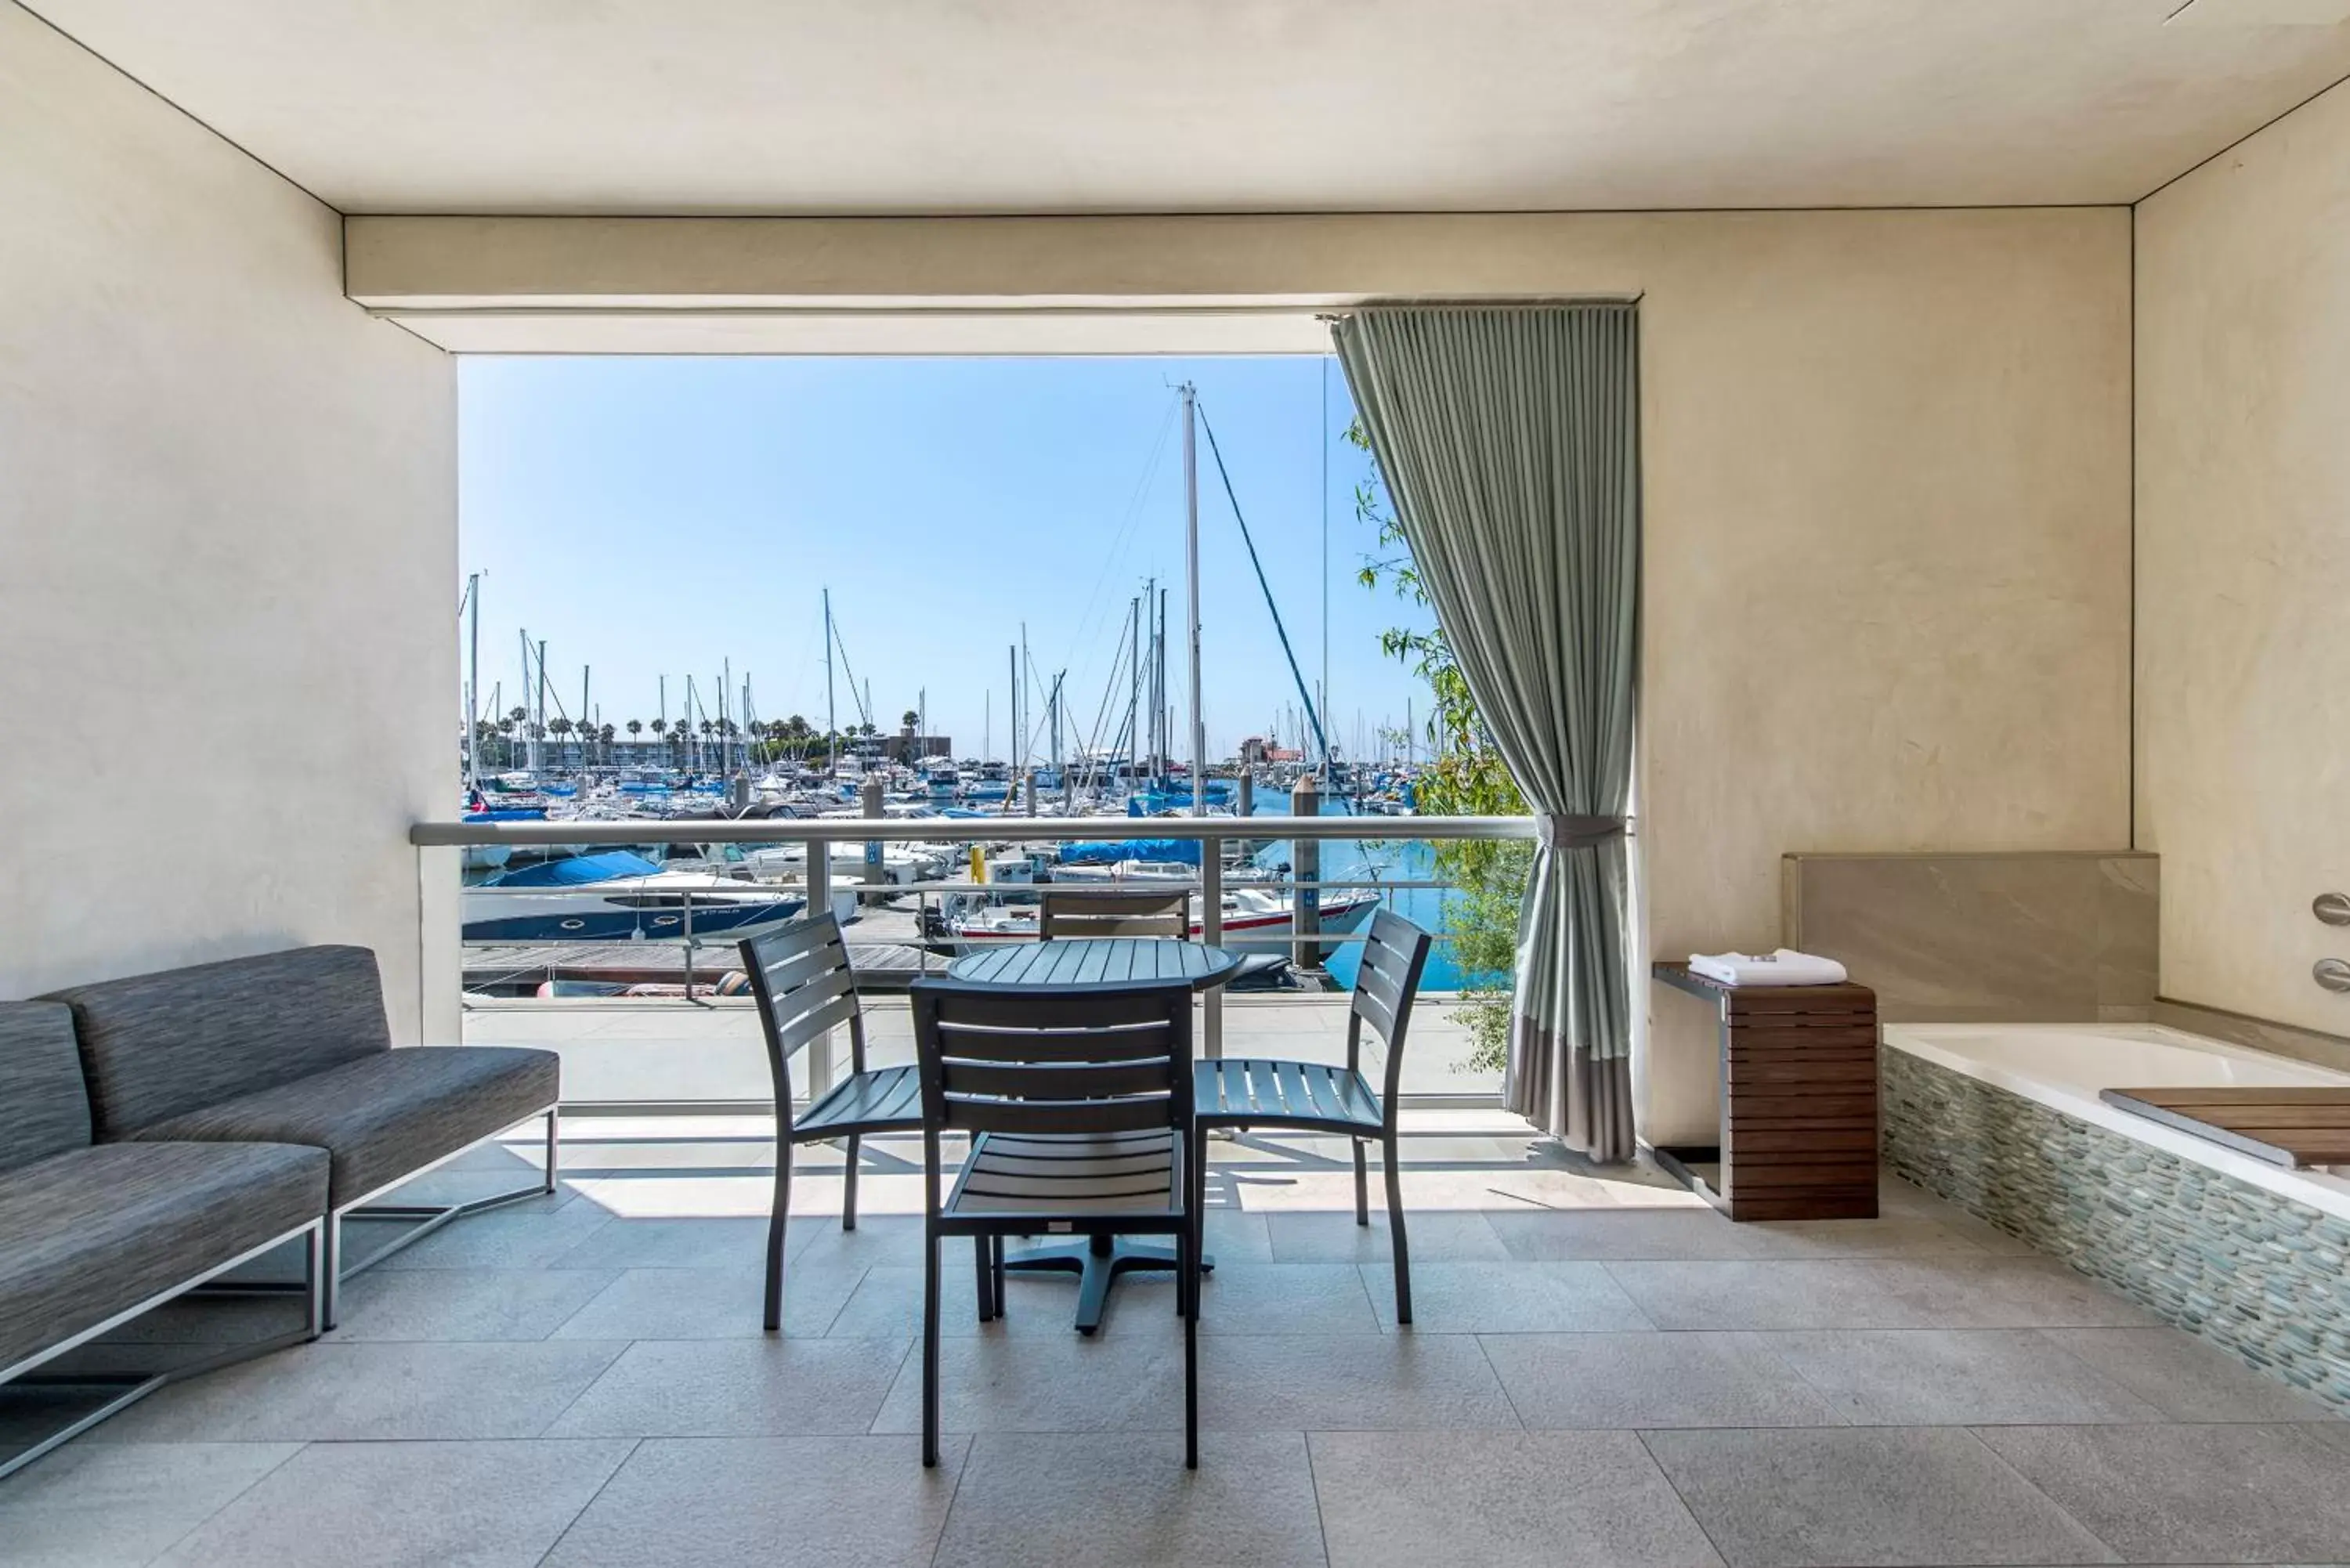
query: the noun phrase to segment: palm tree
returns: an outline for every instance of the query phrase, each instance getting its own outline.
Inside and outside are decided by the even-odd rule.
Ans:
[[[910,733],[919,726],[920,715],[917,710],[906,710],[901,717],[901,727]]]
[[[555,737],[558,743],[557,753],[559,759],[561,753],[561,746],[573,729],[572,722],[563,717],[557,717],[547,724],[546,729]]]

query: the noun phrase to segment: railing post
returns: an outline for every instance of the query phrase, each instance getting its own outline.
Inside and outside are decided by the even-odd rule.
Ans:
[[[812,838],[805,841],[804,877],[808,903],[803,916],[818,916],[831,909],[830,842]],[[827,1028],[812,1040],[806,1048],[805,1081],[811,1103],[831,1086],[834,1074],[834,1032]]]
[[[1293,963],[1309,971],[1320,969],[1323,956],[1319,940],[1320,840],[1297,836],[1292,840],[1293,909]],[[1295,818],[1319,818],[1320,798],[1314,775],[1303,774],[1293,785],[1290,812]]]
[[[1201,940],[1210,948],[1221,946],[1222,936],[1222,872],[1220,838],[1211,836],[1201,839]],[[1212,1061],[1222,1057],[1222,985],[1208,988],[1203,1000],[1203,1054]]]
[[[693,1002],[694,971],[693,905],[692,892],[689,889],[682,893],[682,949],[684,981],[684,999],[689,1004]]]

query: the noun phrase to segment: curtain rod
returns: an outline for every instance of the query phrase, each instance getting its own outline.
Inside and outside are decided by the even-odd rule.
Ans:
[[[1638,305],[1644,297],[1644,291],[1627,295],[1544,296],[1462,297],[1367,299],[1341,308],[1316,313],[1315,319],[1332,323],[1366,310],[1392,309],[1442,311],[1626,308]]]

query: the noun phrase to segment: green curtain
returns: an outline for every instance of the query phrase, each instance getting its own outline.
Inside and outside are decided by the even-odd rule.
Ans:
[[[1547,306],[1370,306],[1343,317],[1333,327],[1338,353],[1415,562],[1479,711],[1543,829],[1520,921],[1506,1097],[1512,1108],[1601,1161],[1633,1156],[1625,821],[1631,786],[1639,570],[1637,308],[1628,303]]]

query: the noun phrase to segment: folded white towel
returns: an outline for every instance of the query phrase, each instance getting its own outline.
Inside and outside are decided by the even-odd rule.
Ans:
[[[1791,986],[1838,984],[1849,978],[1844,965],[1831,959],[1781,948],[1769,954],[1729,953],[1711,955],[1692,954],[1688,963],[1691,972],[1729,986]]]

